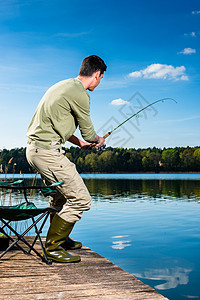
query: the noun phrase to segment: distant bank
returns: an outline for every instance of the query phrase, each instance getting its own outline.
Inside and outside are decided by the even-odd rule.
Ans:
[[[93,150],[89,151],[85,151],[77,147],[66,148],[66,155],[76,166],[79,173],[119,173],[123,174],[130,173],[164,173],[200,173],[200,146],[192,147],[187,147],[163,148],[163,149],[154,147],[145,149],[123,148],[113,148],[109,147],[102,151]],[[10,150],[4,149],[0,151],[0,174],[27,174],[34,173],[34,171],[29,165],[26,159],[25,153],[26,149],[24,148],[15,148]]]

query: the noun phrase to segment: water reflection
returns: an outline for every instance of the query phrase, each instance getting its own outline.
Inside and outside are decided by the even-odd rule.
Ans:
[[[165,180],[157,179],[159,180],[135,179],[130,180],[124,179],[100,179],[90,178],[84,180],[88,189],[97,201],[99,197],[103,196],[103,198],[113,201],[116,199],[119,201],[119,199],[125,201],[126,199],[131,200],[135,198],[143,198],[143,199],[151,197],[155,199],[176,198],[183,200],[194,201],[200,201],[200,187],[199,180]],[[10,190],[5,190],[0,189],[0,199],[4,199],[5,195],[9,196],[11,202],[11,195]],[[30,197],[33,198],[37,194],[42,194],[36,190],[30,190]],[[12,195],[14,194],[17,198],[21,194],[22,199],[23,197],[22,192],[16,191],[12,191]],[[31,185],[34,181],[31,179],[25,179],[26,185]],[[41,179],[37,179],[37,182],[34,183],[41,186]],[[134,195],[134,198],[130,198],[131,195]],[[140,176],[138,173],[138,177]]]
[[[170,197],[175,198],[181,198],[186,200],[193,201],[200,200],[200,185],[198,180],[136,180],[131,180],[95,179],[85,179],[85,182],[91,194],[95,195],[99,195],[110,196],[113,200],[113,194],[117,198],[122,198],[120,197],[128,198],[132,195],[135,195],[136,197],[145,196],[156,198]]]
[[[86,245],[92,249],[142,280],[147,284],[159,290],[170,299],[183,300],[187,298],[200,298],[199,290],[200,264],[199,256],[200,234],[199,204],[200,200],[200,180],[189,179],[185,180],[176,179],[173,173],[172,179],[143,179],[138,173],[138,177],[133,179],[126,174],[126,179],[108,179],[85,178],[84,180],[94,200],[91,209],[75,227],[72,238],[79,239]],[[24,201],[22,192],[13,191],[10,195],[10,191],[0,190],[0,199],[1,205],[12,205]],[[48,199],[35,190],[35,193],[28,196],[38,207],[45,207],[48,203]],[[48,223],[44,230],[44,236],[48,229]],[[31,184],[31,182],[26,179],[26,184]],[[38,181],[38,185],[42,182]]]
[[[113,236],[112,239],[118,239],[112,242],[112,249],[121,250],[125,248],[126,247],[131,246],[131,241],[129,240],[124,240],[122,239],[130,236],[128,235],[125,235],[121,236]]]
[[[139,278],[160,281],[165,281],[165,283],[159,284],[154,286],[156,289],[161,290],[166,290],[170,289],[175,288],[179,285],[187,285],[189,281],[189,273],[193,270],[180,267],[173,267],[175,268],[155,269],[150,270],[143,272],[145,273],[134,273],[133,275]]]

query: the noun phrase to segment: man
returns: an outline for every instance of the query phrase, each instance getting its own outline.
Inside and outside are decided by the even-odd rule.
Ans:
[[[61,81],[51,87],[44,95],[39,104],[27,131],[28,143],[26,155],[29,164],[39,172],[47,185],[59,181],[65,182],[58,190],[53,203],[51,203],[59,212],[53,218],[47,236],[45,246],[48,258],[61,262],[75,262],[80,261],[80,256],[76,255],[70,255],[65,249],[70,249],[81,248],[82,243],[71,240],[69,237],[75,223],[81,218],[83,211],[89,210],[91,205],[91,197],[82,179],[78,173],[74,164],[68,160],[61,147],[67,140],[83,149],[88,149],[91,143],[95,143],[97,147],[101,147],[104,143],[104,138],[99,136],[95,133],[93,125],[90,118],[90,97],[86,90],[93,91],[99,84],[107,67],[102,59],[94,54],[85,58],[82,63],[78,77]],[[73,135],[78,125],[84,142]]]

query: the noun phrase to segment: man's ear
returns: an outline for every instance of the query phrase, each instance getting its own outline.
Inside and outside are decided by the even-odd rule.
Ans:
[[[95,79],[97,79],[102,75],[100,73],[102,72],[98,71],[96,72],[95,73]]]

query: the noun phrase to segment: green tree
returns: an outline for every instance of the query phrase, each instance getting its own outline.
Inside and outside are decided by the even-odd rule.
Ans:
[[[165,148],[162,150],[158,148],[136,149],[113,148],[108,146],[104,152],[99,152],[94,149],[90,151],[85,151],[77,147],[70,147],[70,149],[66,149],[66,156],[74,163],[75,163],[79,172],[106,172],[110,173],[125,172],[157,172],[161,170],[170,172],[185,171],[183,172],[193,171],[200,172],[200,147],[187,147]],[[27,148],[15,148],[10,150],[4,149],[0,151],[0,173],[33,173],[34,171],[27,162],[25,153]],[[159,166],[162,161],[162,167]]]
[[[181,160],[182,170],[185,171],[195,171],[195,161],[194,152],[192,148],[187,147],[181,154],[180,156]]]
[[[98,170],[98,155],[95,153],[89,153],[91,154],[87,154],[85,158],[85,162],[86,170],[90,172],[94,172]]]
[[[98,160],[99,169],[103,172],[105,172],[112,173],[114,168],[113,167],[113,152],[110,150],[106,151],[104,151],[99,155]]]
[[[200,170],[200,148],[197,148],[194,152],[195,163],[195,167],[197,171]]]
[[[65,155],[72,163],[73,161],[72,153],[68,152],[66,152]]]
[[[127,171],[130,172],[140,172],[142,169],[142,158],[141,154],[138,151],[131,149],[128,151],[130,152],[130,156],[127,162]]]
[[[143,155],[142,162],[143,170],[146,171],[156,171],[156,173],[159,169],[159,163],[161,159],[161,154],[159,152],[151,151],[150,149],[146,151],[142,151],[142,157]]]
[[[82,157],[78,157],[76,165],[77,167],[78,172],[83,173],[84,171],[84,161]]]
[[[180,165],[180,160],[179,151],[176,149],[167,149],[162,152],[162,161],[164,170],[169,171],[175,171],[179,169]]]

